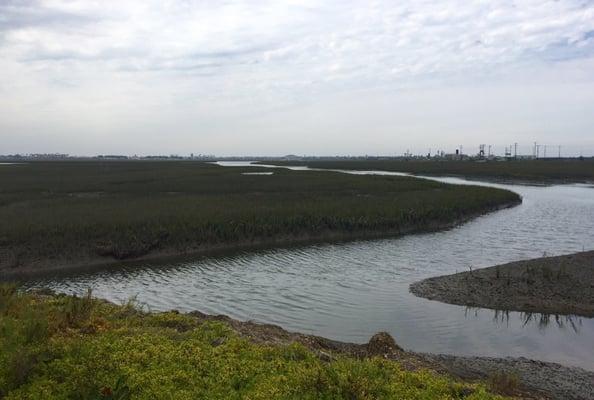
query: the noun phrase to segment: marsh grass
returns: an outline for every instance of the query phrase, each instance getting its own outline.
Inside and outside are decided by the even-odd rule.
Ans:
[[[17,284],[13,283],[5,283],[0,285],[0,313],[4,314],[7,310],[12,309],[14,301],[16,303]]]
[[[569,277],[569,275],[566,270],[566,266],[563,264],[553,267],[547,263],[542,265],[527,265],[525,269],[522,274],[527,285],[531,285],[537,281],[542,282],[558,282]]]
[[[0,168],[0,270],[13,270],[32,265],[44,266],[61,263],[82,263],[91,259],[117,260],[135,258],[151,253],[186,253],[218,246],[243,245],[341,237],[429,230],[521,200],[518,195],[508,191],[483,187],[450,185],[408,177],[359,176],[327,172],[276,170],[271,176],[241,175],[250,168],[228,168],[196,162],[41,162]]]
[[[203,322],[188,315],[172,312],[153,314],[138,312],[121,312],[124,307],[93,299],[89,296],[75,297],[61,295],[43,296],[19,291],[0,283],[3,299],[11,298],[10,306],[4,307],[0,317],[0,397],[7,400],[26,399],[197,399],[321,399],[451,399],[464,397],[470,399],[492,399],[501,398],[489,393],[485,384],[467,384],[427,370],[408,371],[395,362],[381,358],[355,359],[335,353],[330,361],[322,361],[312,352],[299,344],[281,345],[255,344],[242,338],[223,322]],[[41,335],[31,333],[39,326],[46,326]],[[68,326],[63,321],[72,321]]]

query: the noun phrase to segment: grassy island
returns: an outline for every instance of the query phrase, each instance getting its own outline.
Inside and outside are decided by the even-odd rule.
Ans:
[[[171,312],[156,314],[143,313],[132,303],[120,306],[91,298],[22,293],[4,283],[0,288],[0,397],[7,400],[40,399],[116,399],[120,400],[147,399],[460,399],[503,399],[488,392],[486,384],[463,382],[424,368],[407,368],[385,355],[357,358],[336,352],[318,353],[299,343],[274,344],[257,342],[242,337],[227,322],[202,320],[198,317]]]
[[[415,175],[440,176],[454,176],[472,179],[483,179],[496,181],[538,184],[571,183],[581,183],[594,182],[594,158],[587,159],[552,159],[497,161],[478,161],[466,160],[462,161],[450,160],[445,161],[429,160],[356,160],[285,162],[271,162],[276,165],[305,165],[313,168],[328,169],[367,170],[377,170],[409,173]]]
[[[545,257],[516,262],[448,275],[429,278],[412,284],[410,288],[411,292],[418,296],[453,304],[501,310],[560,315],[576,315],[594,318],[594,251],[552,257]]]
[[[194,253],[233,247],[393,235],[447,228],[476,215],[519,203],[521,197],[509,191],[483,187],[450,185],[408,177],[382,176],[357,176],[331,172],[290,171],[285,169],[231,168],[201,162],[87,161],[83,162],[39,162],[0,166],[0,278],[28,271],[112,263],[121,260]],[[259,171],[273,171],[273,175],[252,175]]]

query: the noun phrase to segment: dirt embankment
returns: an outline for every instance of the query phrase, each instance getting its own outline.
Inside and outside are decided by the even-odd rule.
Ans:
[[[260,344],[280,345],[298,342],[316,353],[322,360],[329,361],[340,355],[344,355],[361,358],[378,356],[397,361],[405,368],[413,370],[423,368],[447,374],[465,380],[487,380],[493,391],[526,399],[548,399],[581,400],[594,398],[594,372],[574,367],[568,367],[553,363],[542,362],[519,358],[461,357],[457,356],[417,353],[403,350],[388,333],[382,332],[373,336],[367,344],[357,344],[341,342],[316,336],[290,332],[274,325],[238,321],[225,316],[212,316],[197,312],[189,313],[200,320],[219,320],[228,324],[243,337]]]
[[[516,262],[444,276],[435,277],[411,284],[410,291],[417,296],[453,304],[502,310],[561,315],[576,315],[594,318],[594,250],[564,256],[548,257]]]

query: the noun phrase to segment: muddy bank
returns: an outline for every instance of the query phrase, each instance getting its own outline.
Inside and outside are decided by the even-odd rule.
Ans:
[[[516,262],[444,276],[430,278],[410,285],[410,291],[417,296],[453,304],[502,310],[561,315],[576,315],[594,318],[594,250],[569,255],[541,258]]]
[[[300,343],[314,352],[323,360],[330,361],[341,354],[361,358],[378,356],[399,362],[405,368],[413,370],[421,368],[425,368],[441,373],[449,374],[457,378],[470,381],[481,380],[492,381],[498,374],[513,377],[514,385],[493,384],[492,389],[501,393],[528,399],[555,399],[582,400],[594,398],[594,372],[574,367],[566,367],[559,364],[535,361],[522,358],[463,357],[449,355],[440,355],[410,352],[401,348],[388,333],[377,333],[365,344],[346,343],[312,335],[290,332],[274,325],[238,321],[225,316],[212,316],[197,312],[189,313],[200,320],[216,320],[225,322],[242,336],[258,343],[275,345],[279,344]]]
[[[21,263],[11,263],[10,249],[0,245],[0,280],[23,280],[42,275],[74,271],[86,271],[112,269],[125,264],[130,265],[139,264],[145,262],[165,262],[176,259],[184,259],[204,255],[214,255],[228,252],[313,244],[385,238],[447,230],[486,214],[521,204],[521,198],[490,208],[479,213],[473,213],[452,221],[447,222],[439,221],[429,222],[423,225],[403,226],[394,229],[379,231],[364,230],[356,232],[326,231],[315,234],[285,235],[251,240],[216,243],[198,243],[194,246],[182,248],[169,248],[158,245],[151,246],[145,254],[137,254],[126,258],[116,257],[108,253],[89,255],[89,253],[65,255],[59,258],[49,259],[36,259]]]

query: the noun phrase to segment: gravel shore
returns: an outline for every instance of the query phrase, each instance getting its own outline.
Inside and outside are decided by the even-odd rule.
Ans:
[[[575,367],[568,367],[555,363],[542,362],[523,358],[515,358],[467,357],[448,355],[432,355],[426,354],[426,359],[431,360],[445,367],[448,372],[455,376],[465,379],[488,379],[498,373],[502,373],[517,377],[519,385],[533,396],[541,395],[545,398],[575,400],[581,400],[594,399],[594,372]]]

